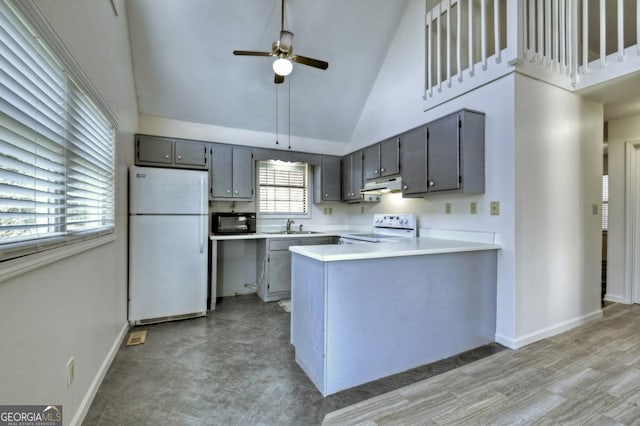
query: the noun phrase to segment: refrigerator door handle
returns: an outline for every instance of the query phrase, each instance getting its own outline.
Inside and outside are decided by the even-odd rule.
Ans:
[[[200,181],[201,207],[201,212],[203,215],[202,219],[200,222],[200,253],[203,253],[204,247],[204,229],[206,225],[202,223],[207,220],[206,212],[205,207],[205,198],[207,197],[207,193],[205,190],[205,178],[201,176]]]
[[[205,220],[206,222],[207,216],[202,215],[201,219],[199,222],[199,226],[200,244],[199,251],[202,255],[204,248],[204,231],[203,227]]]

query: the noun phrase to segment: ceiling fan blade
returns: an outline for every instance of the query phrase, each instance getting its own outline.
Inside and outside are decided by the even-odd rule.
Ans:
[[[302,56],[298,55],[293,55],[289,58],[294,62],[313,67],[325,70],[327,69],[329,65],[328,62],[312,58]]]
[[[233,53],[234,55],[247,56],[272,56],[272,52],[266,52],[250,51],[238,50],[234,50]]]
[[[290,52],[291,51],[294,34],[293,33],[288,31],[282,30],[280,33],[280,40],[279,46],[280,50],[286,53]]]
[[[280,84],[284,82],[285,78],[284,76],[278,74],[274,74],[274,83],[276,84]]]

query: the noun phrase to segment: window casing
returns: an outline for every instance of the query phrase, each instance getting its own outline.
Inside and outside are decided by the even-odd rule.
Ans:
[[[262,215],[309,215],[309,165],[305,163],[297,163],[274,160],[258,161],[259,210]]]
[[[26,20],[5,1],[0,1],[0,260],[5,260],[66,244],[72,241],[92,238],[113,232],[114,216],[115,126],[82,89],[70,71],[61,65],[61,60],[54,55],[44,39],[26,24]]]
[[[603,193],[602,196],[602,230],[607,232],[608,228],[608,175],[603,175],[602,184]]]

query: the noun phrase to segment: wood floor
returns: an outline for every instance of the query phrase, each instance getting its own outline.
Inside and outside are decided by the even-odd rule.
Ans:
[[[514,351],[506,350],[462,367],[325,415],[324,425],[364,424],[369,425],[399,424],[404,425],[509,425],[514,424],[561,425],[640,425],[640,305],[615,305],[605,308],[603,319]]]

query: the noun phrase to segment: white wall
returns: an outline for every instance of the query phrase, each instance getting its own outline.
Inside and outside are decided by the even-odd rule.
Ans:
[[[607,265],[607,289],[606,298],[613,301],[631,303],[626,297],[624,284],[625,256],[625,250],[624,243],[626,230],[625,225],[625,143],[640,140],[640,114],[611,120],[608,123],[608,157],[609,187],[609,217]]]
[[[74,0],[40,1],[38,6],[118,117],[120,126],[116,136],[117,147],[116,206],[116,241],[0,283],[0,333],[3,343],[0,347],[0,400],[4,404],[40,404],[55,403],[64,405],[64,423],[69,424],[74,416],[83,416],[85,397],[90,396],[91,387],[108,355],[126,327],[127,271],[127,184],[126,165],[133,160],[132,137],[137,128],[137,109],[130,56],[127,24],[124,7],[114,17],[110,2],[79,2]],[[70,389],[66,389],[66,362],[72,355],[75,359],[75,380]]]
[[[411,0],[350,142],[349,152],[464,108],[486,112],[486,189],[483,195],[440,195],[414,200],[403,199],[398,196],[384,196],[382,203],[371,208],[370,212],[417,212],[422,227],[474,230],[495,232],[502,247],[498,262],[497,339],[502,343],[515,347],[560,331],[599,314],[600,256],[600,213],[591,214],[591,204],[600,204],[600,179],[602,168],[602,106],[562,90],[517,74],[511,74],[437,107],[424,111],[422,70],[424,66],[423,39],[424,1]],[[351,207],[351,223],[366,223],[370,218]],[[500,201],[501,216],[489,216],[489,202]],[[470,201],[478,201],[479,215],[469,215]],[[445,202],[451,202],[453,209],[451,216],[444,213]]]
[[[521,344],[558,332],[565,326],[574,326],[581,321],[600,315],[601,201],[603,110],[601,105],[558,88],[518,74],[516,80],[516,147],[515,152],[516,188],[515,218],[516,230],[516,342]],[[594,204],[597,210],[595,214],[591,211]]]
[[[480,195],[433,195],[425,199],[402,199],[399,194],[384,195],[380,204],[366,207],[365,214],[361,214],[358,206],[350,206],[351,224],[370,224],[370,213],[409,212],[418,213],[420,227],[487,231],[497,233],[497,240],[502,246],[499,256],[498,274],[497,333],[506,336],[515,336],[515,293],[514,156],[514,75],[509,75],[458,98],[425,112],[422,96],[424,59],[423,46],[424,2],[420,0],[411,0],[366,104],[349,146],[349,152],[423,124],[463,108],[472,109],[486,113],[485,130],[485,193]],[[501,216],[489,216],[489,201],[501,201]],[[469,204],[472,200],[478,203],[479,214],[471,216]],[[452,203],[452,213],[446,216],[444,207],[447,202]]]

